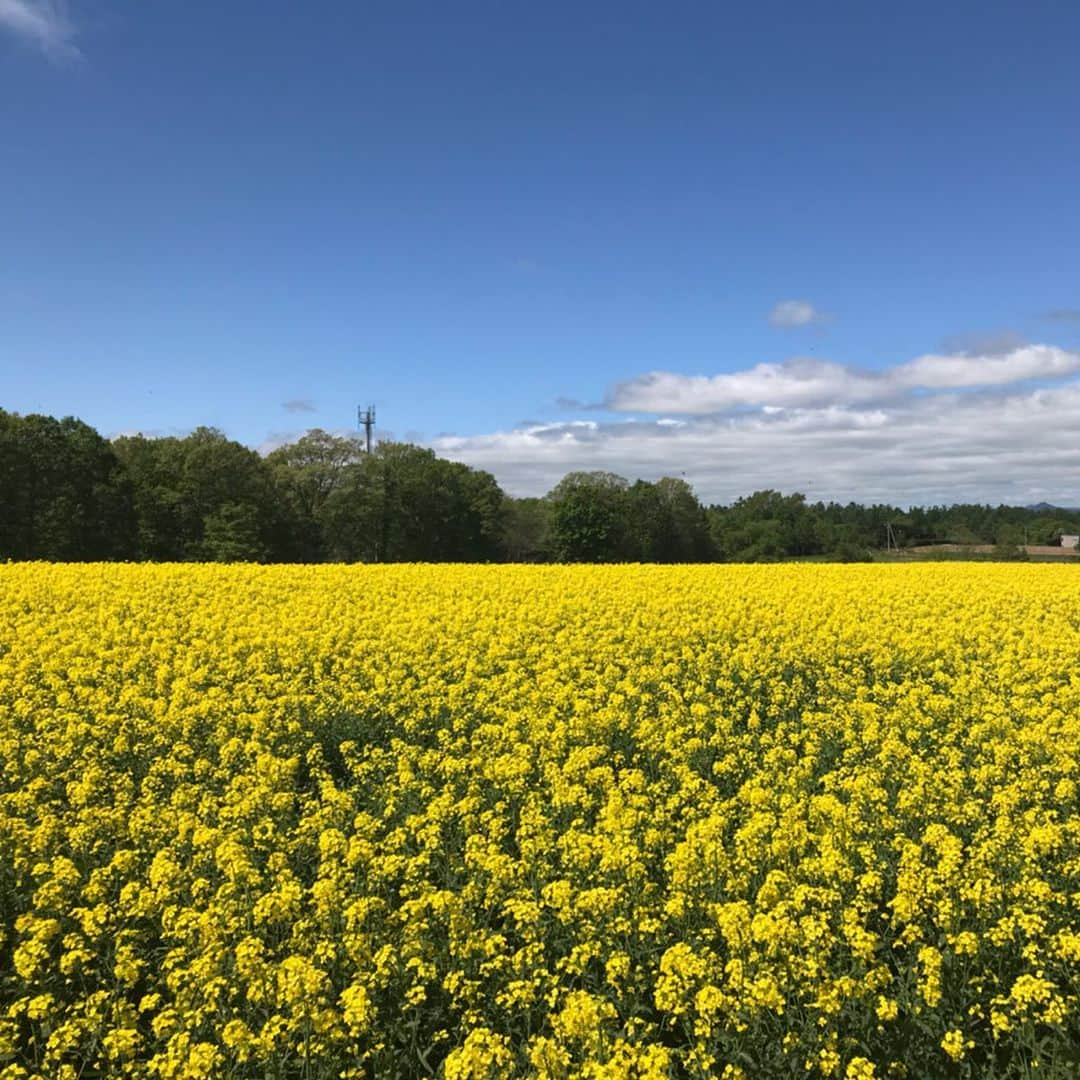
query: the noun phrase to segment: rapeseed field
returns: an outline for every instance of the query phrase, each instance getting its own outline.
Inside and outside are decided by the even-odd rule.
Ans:
[[[0,565],[0,1078],[401,1077],[1063,1077],[1080,1075],[1080,765],[1080,574],[1070,567],[1006,565],[698,567],[251,567]]]

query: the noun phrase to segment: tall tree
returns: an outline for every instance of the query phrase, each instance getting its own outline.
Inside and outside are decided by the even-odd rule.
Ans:
[[[383,441],[354,465],[349,466],[339,486],[328,496],[323,517],[328,547],[334,557],[370,561],[484,561],[500,557],[504,495],[491,474],[439,458],[433,451],[409,444]]]
[[[34,414],[22,416],[0,410],[0,504],[4,508],[0,525],[0,555],[18,559],[91,560],[131,557],[134,553],[134,519],[131,490],[119,460],[106,440],[87,424],[73,417],[56,418]]]
[[[806,505],[805,496],[800,493],[785,496],[775,490],[763,490],[738,500],[731,507],[711,507],[709,516],[712,539],[718,554],[729,561],[763,561],[825,553],[829,543],[826,524],[816,509]]]
[[[266,460],[282,500],[290,509],[296,532],[295,542],[307,562],[335,556],[334,524],[329,507],[334,494],[347,484],[352,470],[356,470],[364,456],[364,447],[359,438],[338,436],[314,428],[295,442],[278,448],[267,455]]]
[[[684,563],[706,561],[712,558],[714,554],[709,533],[706,513],[689,484],[681,478],[663,477],[654,485],[668,518],[668,530],[663,547],[659,553],[659,561]]]
[[[625,479],[612,473],[595,471],[568,473],[548,495],[551,505],[551,535],[553,551],[557,559],[568,562],[612,562],[632,557],[630,540],[628,484]]]
[[[521,563],[545,562],[551,560],[550,537],[550,503],[547,499],[531,498],[507,498],[504,505],[503,520],[503,529],[500,547],[503,557],[510,562]]]
[[[297,524],[277,495],[270,468],[257,453],[212,428],[200,427],[185,438],[147,439],[141,436],[119,438],[114,444],[134,483],[140,558],[205,561],[244,561],[287,560],[298,556],[293,549]]]

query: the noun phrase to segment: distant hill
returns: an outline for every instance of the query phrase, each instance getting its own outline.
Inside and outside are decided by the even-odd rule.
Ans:
[[[1032,512],[1041,513],[1049,513],[1056,512],[1072,514],[1080,512],[1080,509],[1076,508],[1063,507],[1045,502],[1040,502],[1035,504],[1026,506],[1025,509]]]

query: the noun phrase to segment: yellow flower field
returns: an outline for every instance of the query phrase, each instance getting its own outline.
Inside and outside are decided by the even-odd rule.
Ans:
[[[1080,814],[1077,802],[1080,731],[1080,574],[1071,567],[1008,565],[621,567],[251,567],[0,565],[0,1077],[551,1077],[1066,1077],[1080,1074]]]

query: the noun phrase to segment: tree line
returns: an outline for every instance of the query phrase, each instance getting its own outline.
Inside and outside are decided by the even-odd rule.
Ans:
[[[965,505],[902,509],[893,506],[807,502],[804,495],[762,490],[728,505],[703,506],[684,479],[666,477],[652,483],[601,472],[570,472],[543,498],[513,498],[501,490],[492,474],[440,458],[431,450],[405,443],[380,441],[369,455],[360,440],[315,430],[263,456],[212,428],[201,427],[184,437],[121,436],[110,441],[79,419],[0,411],[0,559],[296,562],[365,561],[661,562],[764,561],[813,557],[860,560],[884,545],[887,525],[903,545],[942,541],[994,544],[1008,551],[1025,542],[1055,544],[1063,533],[1080,533],[1080,513],[1053,508]]]

